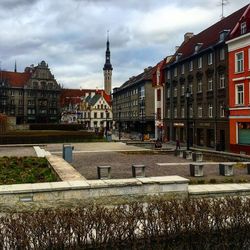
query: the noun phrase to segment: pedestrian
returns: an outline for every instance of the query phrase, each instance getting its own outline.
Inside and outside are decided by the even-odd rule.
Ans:
[[[180,149],[180,143],[179,139],[176,139],[176,150],[179,149]]]

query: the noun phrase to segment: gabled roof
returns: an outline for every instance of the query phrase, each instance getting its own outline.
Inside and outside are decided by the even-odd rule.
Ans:
[[[153,72],[155,69],[155,67],[149,67],[145,69],[144,72],[136,76],[131,77],[131,78],[118,88],[117,87],[117,91],[119,91],[126,88],[136,84],[143,81],[152,80],[152,76]]]
[[[96,95],[103,96],[106,101],[110,106],[111,104],[111,96],[106,94],[104,90],[90,89],[62,89],[60,98],[60,102],[62,107],[66,104],[67,105],[69,99],[72,100],[78,101],[79,104],[81,101],[81,97],[86,96],[86,93],[89,94],[86,98],[85,101],[87,102],[91,102],[92,96],[91,98],[91,93],[94,93]]]
[[[233,39],[242,35],[241,32],[241,24],[244,22],[246,22],[246,33],[250,33],[250,4],[249,4],[245,11],[237,23],[234,28],[231,32],[230,35],[230,39]]]
[[[153,72],[152,73],[152,86],[163,85],[165,81],[165,75],[163,71],[164,67],[167,63],[167,59],[166,58],[164,59],[157,64],[154,68]],[[157,73],[158,69],[160,72],[159,83],[157,83]]]
[[[101,97],[101,95],[100,94],[96,94],[87,102],[92,106],[94,106],[96,103]]]
[[[223,19],[211,26],[199,33],[199,34],[195,35],[188,40],[183,42],[182,44],[176,52],[175,55],[171,61],[172,62],[176,61],[175,60],[177,55],[180,55],[179,60],[183,60],[195,54],[195,45],[200,44],[199,52],[200,52],[218,44],[219,44],[220,40],[220,32],[227,30],[230,31],[234,28],[237,23],[248,7],[248,5],[246,5],[246,6],[233,13],[227,17]]]
[[[28,72],[21,72],[23,73],[16,72],[4,71],[0,71],[0,79],[1,83],[3,81],[10,85],[12,87],[18,87],[22,88],[27,83],[31,76],[32,75]]]

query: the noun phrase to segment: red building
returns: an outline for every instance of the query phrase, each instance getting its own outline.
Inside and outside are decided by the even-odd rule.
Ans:
[[[231,32],[229,41],[227,41],[228,46],[229,58],[229,113],[230,135],[230,151],[237,153],[245,153],[250,154],[250,61],[250,4],[241,17],[237,24]]]

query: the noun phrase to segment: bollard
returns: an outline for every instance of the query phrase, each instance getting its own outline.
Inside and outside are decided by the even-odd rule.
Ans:
[[[71,146],[71,144],[63,144],[63,159],[68,162],[71,163],[73,160],[73,150],[74,148],[75,147]]]

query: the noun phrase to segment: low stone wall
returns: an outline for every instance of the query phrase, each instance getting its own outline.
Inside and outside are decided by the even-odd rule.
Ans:
[[[81,201],[83,200],[88,201],[91,199],[103,199],[113,197],[114,200],[129,197],[156,195],[165,195],[187,197],[188,195],[188,184],[189,180],[178,176],[165,176],[161,177],[152,177],[125,179],[90,180],[66,181],[61,182],[45,183],[27,184],[5,185],[0,185],[0,203],[11,204],[13,205],[22,202],[54,202],[66,200],[77,200]]]
[[[205,157],[205,160],[209,160],[209,158],[217,160],[214,158],[218,157],[219,160],[216,161],[231,161],[242,162],[246,161],[249,162],[250,160],[250,156],[246,155],[233,153],[221,151],[217,151],[204,149],[196,148],[191,148],[192,151],[195,151],[202,152],[204,157]]]

